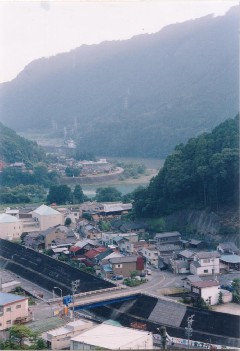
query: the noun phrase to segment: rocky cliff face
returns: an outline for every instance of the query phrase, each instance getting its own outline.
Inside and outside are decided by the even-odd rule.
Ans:
[[[228,240],[232,240],[238,243],[239,239],[239,214],[238,209],[223,209],[216,212],[209,212],[206,210],[184,210],[178,211],[171,215],[164,217],[165,225],[167,230],[175,230],[177,229],[187,234],[194,234],[200,237],[210,240],[218,241],[222,240],[226,241]]]

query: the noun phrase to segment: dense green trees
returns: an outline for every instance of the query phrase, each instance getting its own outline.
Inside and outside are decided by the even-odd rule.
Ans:
[[[39,162],[45,158],[45,154],[43,150],[38,146],[36,142],[30,141],[16,134],[16,132],[11,129],[6,127],[0,122],[0,159],[10,163],[19,162],[31,163],[35,162]]]
[[[65,172],[66,176],[69,177],[76,177],[80,176],[80,169],[78,168],[70,167],[66,167]]]
[[[190,139],[186,145],[181,144],[177,146],[172,154],[168,156],[163,167],[155,178],[152,179],[147,189],[142,189],[135,193],[134,197],[135,203],[134,207],[137,215],[148,216],[155,216],[170,213],[177,209],[189,207],[206,208],[217,208],[223,205],[237,205],[239,196],[239,186],[238,182],[239,176],[239,133],[238,129],[239,119],[239,115],[234,119],[230,119],[221,124],[210,133],[205,133],[196,138]]]
[[[58,205],[70,203],[76,204],[74,203],[81,203],[87,200],[84,195],[82,189],[80,185],[76,185],[73,191],[73,193],[70,187],[66,185],[57,185],[55,186],[50,186],[49,192],[47,198],[47,202],[51,204],[52,203],[57,203]]]
[[[45,201],[46,197],[46,191],[42,186],[34,185],[19,185],[15,187],[1,187],[0,203],[5,204],[12,204],[23,203],[38,202]]]
[[[42,185],[48,187],[49,185],[58,183],[60,178],[59,174],[55,171],[48,172],[47,168],[44,164],[38,163],[40,164],[36,164],[32,170],[24,171],[20,169],[17,169],[13,167],[5,167],[2,172],[0,176],[0,184],[3,186],[16,186],[21,184],[24,185],[29,185],[33,184]]]
[[[103,187],[101,188],[97,188],[96,193],[96,198],[95,196],[96,201],[101,202],[108,202],[121,201],[121,198],[122,194],[116,188],[112,187]]]

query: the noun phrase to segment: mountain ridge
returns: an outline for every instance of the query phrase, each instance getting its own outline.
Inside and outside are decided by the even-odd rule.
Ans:
[[[142,34],[127,40],[104,42],[100,44],[82,46],[67,53],[62,53],[49,58],[39,59],[32,62],[12,81],[0,86],[1,120],[9,126],[18,130],[35,129],[49,130],[53,120],[58,126],[58,133],[63,136],[63,127],[67,128],[68,136],[75,138],[83,149],[108,155],[122,155],[164,157],[171,151],[177,143],[186,141],[190,137],[209,130],[220,122],[237,113],[238,87],[237,73],[238,69],[238,24],[236,8],[232,8],[225,16],[213,17],[209,15],[198,19],[166,26],[159,32],[152,34]]]

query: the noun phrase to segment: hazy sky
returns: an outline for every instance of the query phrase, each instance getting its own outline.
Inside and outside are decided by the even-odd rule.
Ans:
[[[238,1],[227,0],[223,1],[212,0],[172,1],[151,0],[95,1],[60,1],[20,1],[0,0],[0,21],[1,25],[0,38],[0,82],[12,80],[27,64],[33,60],[44,56],[48,57],[60,52],[68,51],[81,45],[99,43],[105,40],[111,40],[126,39],[138,34],[156,32],[166,25],[204,16],[208,14],[223,15],[231,6],[238,5]]]

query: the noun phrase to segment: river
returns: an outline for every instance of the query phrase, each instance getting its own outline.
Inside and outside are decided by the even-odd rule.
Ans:
[[[134,179],[136,180],[131,179],[122,181],[112,181],[108,183],[95,184],[81,185],[81,186],[85,195],[92,199],[95,196],[97,188],[102,187],[111,186],[116,188],[124,195],[131,192],[139,186],[148,186],[151,177],[142,177],[139,179]],[[113,157],[108,157],[107,160],[112,161],[139,163],[143,164],[149,169],[153,171],[154,169],[156,174],[164,164],[164,160],[160,159],[151,159],[147,158],[145,159],[141,158]],[[107,157],[99,156],[96,158],[105,158]]]

